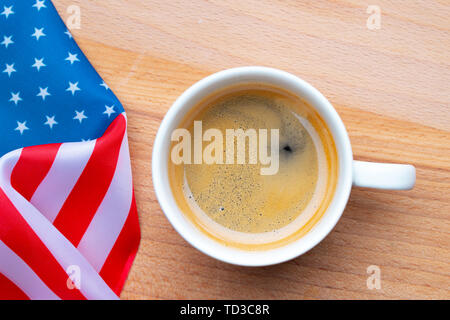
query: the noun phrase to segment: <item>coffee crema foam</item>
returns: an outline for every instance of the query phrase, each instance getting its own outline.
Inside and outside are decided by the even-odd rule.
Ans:
[[[316,111],[300,98],[284,90],[261,84],[243,84],[214,93],[197,104],[178,126],[187,129],[193,135],[195,121],[201,120],[204,132],[212,127],[225,133],[226,129],[279,129],[279,171],[273,175],[260,175],[261,164],[187,164],[176,165],[169,160],[169,179],[176,202],[185,215],[199,230],[223,244],[247,250],[269,249],[281,246],[293,241],[304,235],[320,220],[332,199],[337,179],[338,166],[336,149],[330,132]],[[248,155],[248,138],[246,144],[246,155]],[[226,148],[225,141],[223,150],[225,154]],[[209,144],[204,142],[203,149]]]

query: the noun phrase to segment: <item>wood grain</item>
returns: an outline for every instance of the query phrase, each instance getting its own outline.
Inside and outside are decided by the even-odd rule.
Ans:
[[[129,121],[128,127],[135,189],[142,233],[140,248],[121,297],[125,299],[367,299],[450,299],[450,293],[450,28],[450,6],[448,1],[366,1],[346,0],[324,1],[245,1],[231,0],[155,1],[119,0],[97,1],[53,0],[62,18],[67,19],[67,6],[75,4],[81,7],[81,30],[71,30],[82,49],[125,106]],[[417,169],[417,185],[412,191],[383,191],[364,189],[353,189],[348,206],[334,231],[318,246],[303,256],[284,264],[263,268],[246,268],[229,265],[213,260],[194,249],[176,233],[161,211],[154,194],[151,178],[152,145],[159,123],[177,96],[196,81],[211,73],[227,68],[244,65],[265,65],[287,70],[310,82],[329,98],[347,126],[356,159],[414,164]],[[366,26],[368,4],[375,4],[381,7],[381,29],[369,30]],[[382,290],[369,290],[366,285],[368,265],[381,267]]]

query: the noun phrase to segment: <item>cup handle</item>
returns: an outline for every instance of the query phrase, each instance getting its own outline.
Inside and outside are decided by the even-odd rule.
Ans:
[[[416,177],[415,167],[411,165],[401,164],[376,163],[372,162],[358,161],[354,160],[353,163],[353,186],[382,189],[399,190],[407,190],[412,189],[415,183]]]

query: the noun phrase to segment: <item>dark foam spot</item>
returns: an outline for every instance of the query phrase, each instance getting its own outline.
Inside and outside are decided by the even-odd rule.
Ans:
[[[292,153],[292,149],[287,143],[282,149],[287,152]]]

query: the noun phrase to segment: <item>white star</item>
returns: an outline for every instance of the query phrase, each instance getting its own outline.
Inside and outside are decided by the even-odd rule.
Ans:
[[[77,58],[77,54],[71,54],[69,51],[68,53],[68,57],[64,60],[70,61],[71,65],[76,61],[81,61]]]
[[[48,91],[48,87],[44,88],[39,87],[40,92],[36,95],[39,96],[41,96],[43,100],[44,101],[46,97],[46,96],[50,96],[51,95]]]
[[[15,131],[20,131],[21,136],[25,130],[29,130],[29,129],[26,125],[26,121],[22,122],[22,123],[18,121],[17,122],[18,126],[15,129]]]
[[[103,114],[107,114],[108,115],[108,119],[109,118],[111,114],[116,113],[116,111],[114,109],[114,105],[110,107],[106,105],[105,106],[105,112],[104,110]]]
[[[80,82],[73,83],[69,81],[69,88],[66,89],[66,91],[71,91],[72,93],[72,95],[74,95],[76,91],[81,91],[80,87],[79,89],[78,87],[78,83]]]
[[[90,139],[83,139],[80,141],[84,142],[88,142],[92,140]]]
[[[12,36],[6,37],[8,36],[4,36],[4,40],[0,43],[5,46],[6,49],[9,45],[9,44],[13,44],[15,42],[11,40]]]
[[[45,4],[44,3],[45,0],[36,0],[36,3],[31,7],[36,7],[39,12],[41,8],[46,8]]]
[[[1,15],[5,15],[6,18],[8,18],[10,14],[14,14],[14,11],[12,11],[13,6],[8,7],[4,6],[4,10],[1,14]]]
[[[35,32],[30,36],[34,36],[38,41],[41,36],[45,36],[47,35],[43,32],[44,28],[39,29],[35,28],[34,27]]]
[[[15,103],[16,106],[20,100],[21,101],[23,100],[20,96],[20,92],[15,93],[11,92],[11,99],[8,101],[11,101]]]
[[[14,68],[14,63],[10,65],[9,64],[5,64],[6,66],[5,70],[3,70],[3,73],[8,73],[9,78],[12,75],[10,74],[17,71]]]
[[[59,123],[55,121],[55,116],[49,117],[50,116],[46,116],[47,120],[44,124],[44,125],[48,125],[50,128],[51,130],[53,126],[54,125]]]
[[[39,59],[35,58],[34,57],[35,62],[32,66],[32,67],[36,67],[37,68],[37,72],[38,70],[39,72],[41,67],[45,67],[47,65],[43,63],[43,60],[44,58]]]
[[[79,120],[80,123],[82,123],[82,120],[88,118],[88,117],[84,115],[84,110],[80,112],[76,111],[74,112],[76,112],[76,116],[72,119],[76,120]]]
[[[104,90],[107,90],[109,89],[109,87],[103,80],[101,84],[99,85],[102,86],[106,89]]]
[[[64,32],[71,40],[72,36],[72,35],[69,30],[67,30]]]

